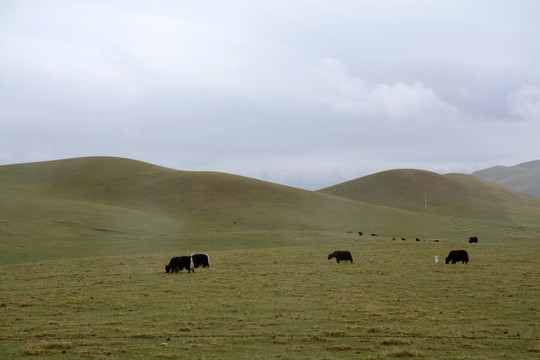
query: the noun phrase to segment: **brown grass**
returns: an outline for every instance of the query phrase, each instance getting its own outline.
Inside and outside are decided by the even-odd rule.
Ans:
[[[406,345],[411,343],[409,341],[405,341],[400,339],[386,339],[381,342],[382,345]]]
[[[349,345],[345,344],[340,344],[338,345],[334,345],[327,348],[330,350],[350,350],[353,348]]]
[[[416,350],[398,350],[396,351],[392,351],[387,353],[388,358],[389,357],[400,358],[413,358],[424,357],[424,354]]]
[[[66,350],[72,348],[72,343],[65,341],[46,341],[48,342],[31,343],[27,345],[24,351],[24,354],[29,355],[40,355],[49,353],[54,352],[57,350]]]

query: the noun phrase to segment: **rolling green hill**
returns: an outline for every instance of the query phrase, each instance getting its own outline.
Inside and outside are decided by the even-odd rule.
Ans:
[[[0,358],[21,359],[112,358],[116,359],[187,358],[239,359],[294,358],[376,358],[507,358],[509,353],[523,359],[538,353],[538,290],[540,233],[538,200],[468,175],[441,175],[415,170],[389,171],[339,185],[323,191],[313,192],[223,173],[178,171],[128,159],[100,157],[0,166]],[[196,252],[210,253],[212,267],[167,275],[163,267],[170,257]],[[469,264],[446,264],[442,261],[450,249],[466,248],[470,255]],[[340,249],[352,251],[355,263],[327,261],[327,253]],[[419,238],[423,241],[392,241],[392,237]],[[480,236],[479,244],[468,244],[470,235]],[[428,194],[428,207],[424,209],[424,192]]]
[[[386,171],[367,176],[323,189],[320,192],[378,205],[432,214],[444,215],[459,218],[487,219],[512,224],[527,224],[534,227],[540,217],[540,201],[536,198],[515,192],[481,179],[472,176],[461,174],[455,174],[441,175],[428,171],[408,169]]]
[[[482,170],[476,171],[472,175],[500,185],[512,190],[540,197],[540,160],[523,163],[513,166],[497,166]]]
[[[376,206],[363,204],[326,195],[234,175],[212,172],[190,172],[173,170],[132,160],[113,158],[81,158],[40,163],[5,166],[0,167],[0,180],[4,186],[3,193],[14,200],[26,200],[34,205],[64,202],[78,209],[91,206],[145,214],[169,220],[191,232],[250,230],[270,229],[275,230],[333,229],[343,226],[352,217],[345,215],[349,211],[369,213],[375,211]],[[104,219],[106,227],[121,228]],[[339,221],[340,212],[345,217]]]
[[[391,171],[360,179],[317,192],[309,191],[224,173],[178,171],[128,159],[105,157],[91,157],[35,163],[0,166],[0,230],[2,237],[0,244],[0,263],[22,262],[71,256],[123,255],[177,251],[182,248],[187,252],[203,249],[224,249],[289,246],[326,243],[354,238],[348,232],[378,233],[383,238],[398,236],[427,239],[463,239],[472,234],[488,235],[492,241],[520,237],[532,238],[540,231],[537,221],[540,213],[539,201],[465,175],[440,176],[432,173],[412,170]],[[428,192],[428,208],[424,210],[424,192]]]

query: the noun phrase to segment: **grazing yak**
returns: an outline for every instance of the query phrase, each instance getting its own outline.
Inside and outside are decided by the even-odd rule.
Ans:
[[[349,262],[353,263],[353,261],[351,253],[348,251],[336,251],[331,254],[328,255],[328,260],[335,258],[338,264],[341,261],[351,261]]]
[[[169,273],[181,271],[184,269],[187,269],[189,274],[192,270],[194,273],[194,264],[191,256],[182,256],[178,257],[175,257],[171,258],[170,263],[167,265],[165,267],[166,272]]]
[[[470,237],[469,239],[469,243],[478,243],[478,239],[475,235],[474,237]]]
[[[204,253],[199,253],[201,254],[192,254],[191,257],[193,261],[194,268],[199,268],[197,267],[203,266],[203,268],[210,267],[210,260],[208,254]]]
[[[447,265],[451,260],[452,264],[454,264],[460,261],[464,264],[468,263],[469,258],[468,253],[464,250],[453,250],[451,251],[450,251],[448,256],[446,257],[445,262]]]

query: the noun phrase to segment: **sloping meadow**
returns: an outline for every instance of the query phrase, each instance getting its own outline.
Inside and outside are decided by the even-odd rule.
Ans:
[[[109,158],[86,158],[0,167],[0,358],[64,359],[77,357],[117,359],[229,359],[398,358],[491,359],[536,357],[540,351],[539,317],[540,227],[536,219],[540,211],[537,201],[477,181],[471,177],[443,180],[453,188],[460,182],[457,193],[440,190],[442,210],[423,207],[424,183],[433,186],[442,178],[429,174],[407,171],[419,195],[396,188],[391,192],[381,188],[361,189],[370,199],[355,199],[356,186],[340,196],[297,189],[222,173],[178,171],[125,159]],[[203,252],[210,254],[211,268],[166,275],[165,266],[171,257]],[[444,265],[444,257],[455,248],[469,251],[469,264]],[[351,250],[354,264],[326,260],[335,250]],[[394,176],[375,183],[404,184]],[[466,242],[472,235],[480,237],[478,245]]]

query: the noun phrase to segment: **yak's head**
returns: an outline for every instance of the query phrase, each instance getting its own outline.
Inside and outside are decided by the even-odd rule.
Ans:
[[[171,266],[170,265],[166,265],[165,267],[166,273],[169,273],[170,269],[171,271]]]
[[[336,254],[334,253],[328,255],[328,260],[329,260],[336,256]]]
[[[448,264],[451,260],[450,256],[449,255],[447,258],[446,256],[445,263]]]

